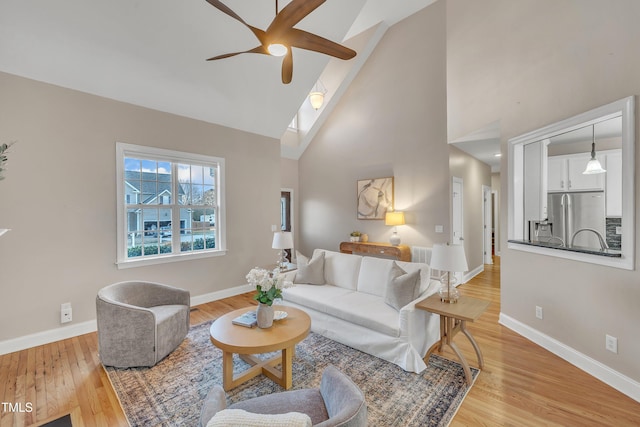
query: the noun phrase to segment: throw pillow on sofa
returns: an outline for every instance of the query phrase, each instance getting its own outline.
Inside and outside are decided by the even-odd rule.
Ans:
[[[302,284],[321,285],[325,284],[324,275],[324,260],[325,256],[324,252],[320,252],[316,257],[311,259],[305,264],[299,262],[294,281],[295,284]]]
[[[408,273],[407,273],[394,263],[394,269],[400,269],[403,273],[392,278],[387,288],[385,299],[385,303],[399,311],[403,307],[418,297],[420,293],[420,271],[418,270]]]
[[[303,413],[293,412],[282,414],[260,414],[248,412],[240,409],[224,409],[215,414],[213,418],[208,422],[207,427],[266,427],[270,426],[275,427],[312,427],[311,417]]]

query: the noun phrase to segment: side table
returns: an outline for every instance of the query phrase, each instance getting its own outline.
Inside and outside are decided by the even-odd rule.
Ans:
[[[461,295],[456,303],[445,303],[441,301],[439,295],[436,294],[417,303],[415,307],[424,310],[440,315],[440,340],[430,347],[423,360],[428,364],[429,355],[437,348],[440,352],[445,345],[449,346],[454,352],[460,361],[463,367],[467,384],[472,385],[472,378],[470,368],[468,363],[453,341],[456,334],[461,331],[470,341],[476,353],[480,370],[484,365],[483,358],[479,346],[466,328],[466,322],[469,321],[473,322],[481,316],[489,306],[491,302]]]

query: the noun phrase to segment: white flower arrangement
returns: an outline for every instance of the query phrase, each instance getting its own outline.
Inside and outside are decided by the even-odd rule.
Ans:
[[[261,303],[271,306],[274,300],[282,297],[282,289],[283,289],[293,286],[292,282],[285,279],[285,275],[281,273],[277,269],[273,271],[269,271],[263,268],[255,267],[246,276],[247,281],[256,288],[258,292],[254,297],[255,300]]]

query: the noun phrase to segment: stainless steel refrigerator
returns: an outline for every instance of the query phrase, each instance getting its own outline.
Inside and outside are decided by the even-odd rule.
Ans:
[[[606,238],[605,197],[603,190],[595,192],[577,192],[549,193],[547,209],[548,215],[548,221],[551,225],[549,230],[556,242],[560,240],[568,247],[572,245],[588,248],[601,249]]]

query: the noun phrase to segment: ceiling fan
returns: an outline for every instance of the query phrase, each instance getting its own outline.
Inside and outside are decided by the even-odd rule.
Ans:
[[[293,67],[292,47],[313,51],[332,56],[340,59],[347,60],[356,56],[356,52],[351,49],[317,35],[293,27],[304,18],[325,2],[327,0],[293,0],[278,13],[278,1],[276,0],[276,15],[266,31],[257,28],[250,25],[228,7],[218,0],[205,0],[210,4],[222,12],[242,23],[252,31],[259,41],[260,45],[250,50],[219,55],[208,59],[208,61],[226,58],[245,53],[257,53],[275,56],[284,56],[282,67],[282,81],[285,85],[292,81]]]

